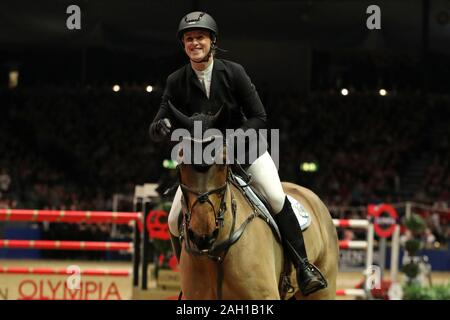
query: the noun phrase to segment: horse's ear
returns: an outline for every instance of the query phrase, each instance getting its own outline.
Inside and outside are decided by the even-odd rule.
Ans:
[[[191,119],[180,111],[172,104],[170,100],[168,100],[168,103],[169,109],[173,115],[176,120],[185,128],[189,129],[193,127],[193,120]]]

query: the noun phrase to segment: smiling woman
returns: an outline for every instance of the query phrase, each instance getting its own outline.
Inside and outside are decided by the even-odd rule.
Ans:
[[[183,36],[182,40],[184,45],[185,51],[188,56],[193,63],[192,65],[195,70],[202,71],[205,69],[205,65],[202,63],[204,59],[208,59],[208,55],[210,54],[212,41],[210,37],[210,33],[206,31],[202,30],[195,30],[193,31],[187,31]]]
[[[212,61],[212,56],[215,50],[218,33],[218,28],[216,23],[212,17],[206,13],[202,12],[192,12],[184,17],[180,22],[178,29],[178,37],[182,43],[184,49],[191,61],[193,68],[199,71],[204,70]]]
[[[316,266],[309,262],[302,231],[279,177],[275,163],[267,150],[267,143],[247,143],[247,132],[253,130],[257,133],[257,141],[263,141],[259,131],[266,127],[266,112],[254,85],[244,69],[239,63],[214,58],[218,31],[217,24],[211,16],[204,12],[191,12],[181,19],[178,29],[178,37],[182,44],[190,63],[174,72],[168,77],[160,108],[150,127],[150,134],[154,141],[161,141],[168,138],[172,130],[183,129],[192,130],[191,121],[184,121],[183,119],[201,114],[206,120],[210,115],[221,114],[220,110],[225,109],[227,117],[215,123],[214,129],[224,130],[237,129],[237,141],[243,141],[246,147],[242,150],[245,156],[240,164],[253,178],[251,185],[266,198],[281,232],[287,252],[295,267],[299,287],[304,295],[310,295],[318,291],[326,294],[327,281]],[[183,195],[185,203],[189,202],[184,189],[178,187],[169,216],[169,226],[175,251],[180,262],[181,246],[179,236],[178,223]],[[273,286],[259,295],[277,297],[277,285],[273,282]],[[247,297],[259,297],[245,291],[241,295]],[[201,234],[199,236],[209,241],[209,235]],[[250,154],[259,154],[255,160]],[[183,289],[187,296],[192,292]],[[202,158],[202,153],[193,157]],[[185,245],[189,245],[189,240],[184,240]],[[180,177],[185,172],[180,169]],[[218,288],[216,297],[220,296]],[[208,185],[202,187],[208,190]],[[183,267],[183,260],[179,263]],[[333,282],[333,275],[329,278]],[[186,115],[181,117],[176,114]]]

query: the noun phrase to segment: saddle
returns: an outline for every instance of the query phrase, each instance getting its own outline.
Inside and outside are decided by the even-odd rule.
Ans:
[[[258,216],[261,218],[268,224],[276,238],[281,244],[281,235],[278,227],[272,214],[273,212],[266,198],[253,187],[249,184],[251,179],[244,170],[242,170],[245,175],[245,179],[238,175],[232,172],[232,177],[236,183],[234,183],[250,203],[252,207],[259,211],[260,215]],[[279,287],[280,296],[282,300],[294,298],[293,297],[295,287],[292,284],[291,274],[293,270],[290,259],[289,258],[285,260],[283,271],[281,275]],[[288,194],[287,197],[291,204],[293,210],[301,227],[302,231],[306,230],[310,225],[312,221],[310,214],[301,203]]]
[[[244,196],[245,196],[252,206],[258,210],[262,217],[270,227],[274,233],[277,239],[281,241],[281,235],[277,225],[273,217],[273,211],[268,202],[267,199],[252,186],[248,182],[250,179],[247,178],[247,183],[242,177],[232,172],[233,178],[237,183],[237,185]],[[302,231],[304,231],[308,228],[311,223],[311,217],[309,213],[301,203],[291,196],[287,194],[287,197],[290,202],[294,212],[301,227]]]

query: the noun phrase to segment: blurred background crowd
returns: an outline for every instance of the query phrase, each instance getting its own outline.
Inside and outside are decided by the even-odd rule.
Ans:
[[[271,93],[266,86],[260,93],[268,114],[268,128],[280,129],[280,175],[282,180],[290,181],[309,187],[321,197],[337,218],[361,218],[365,213],[363,207],[369,203],[396,203],[411,201],[430,206],[437,211],[422,210],[436,239],[445,244],[449,235],[447,210],[450,199],[449,128],[450,98],[444,95],[425,96],[419,93],[410,94],[390,92],[385,96],[372,93],[355,93],[344,96],[339,92],[318,92],[305,97],[292,93]],[[0,93],[1,114],[0,123],[0,208],[64,209],[71,210],[112,210],[114,194],[132,195],[136,184],[159,181],[167,169],[163,168],[163,160],[170,157],[170,147],[153,143],[148,137],[148,126],[159,107],[161,92],[138,92],[130,89],[114,92],[109,88],[72,89],[43,88],[23,90],[5,90]],[[50,238],[86,238],[86,232],[101,238],[111,230],[110,226],[75,226],[70,228],[80,228],[78,237],[71,235],[66,226],[60,230],[46,229]],[[316,170],[302,170],[302,163],[315,163]]]
[[[203,10],[214,16],[219,26],[218,45],[228,52],[219,51],[218,57],[235,61],[243,65],[256,86],[268,114],[268,128],[280,129],[279,169],[282,180],[294,182],[310,188],[320,196],[336,218],[365,218],[367,203],[391,202],[403,216],[405,200],[415,203],[413,210],[426,218],[429,229],[425,241],[430,246],[447,244],[449,237],[450,164],[450,98],[448,91],[450,43],[449,39],[450,7],[446,1],[379,0],[377,4],[382,14],[379,28],[369,28],[371,1],[252,1],[230,0],[226,2],[200,1],[174,1],[169,4],[162,0],[124,2],[98,1],[42,1],[26,4],[16,1],[1,1],[0,8],[2,31],[0,35],[0,208],[116,210],[115,195],[133,196],[135,185],[151,182],[170,187],[171,170],[163,167],[163,160],[170,158],[170,148],[150,141],[147,128],[158,110],[167,75],[188,62],[175,35],[180,18],[190,11]],[[89,225],[41,224],[36,226],[47,239],[100,239],[121,237],[111,225]],[[67,7],[74,4],[78,5],[81,13],[81,29],[67,28]],[[4,224],[0,223],[0,238],[8,238]],[[351,239],[358,236],[347,230],[344,236]]]

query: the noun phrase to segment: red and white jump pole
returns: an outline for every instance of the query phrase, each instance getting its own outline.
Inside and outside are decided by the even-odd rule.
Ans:
[[[336,227],[347,228],[356,228],[367,229],[371,223],[367,220],[361,219],[333,219],[333,222]]]
[[[339,249],[357,249],[366,250],[366,271],[372,266],[373,262],[374,233],[374,227],[372,223],[368,220],[364,219],[333,219],[333,222],[336,227],[346,228],[363,229],[367,229],[367,234],[366,241],[351,241],[339,240]]]
[[[361,229],[367,229],[367,235],[365,241],[357,241],[339,240],[339,248],[344,249],[365,250],[366,254],[365,271],[370,270],[373,263],[374,232],[374,227],[372,223],[368,220],[364,219],[333,219],[333,222],[336,227],[346,228]],[[367,288],[364,289],[343,289],[337,290],[336,295],[339,296],[352,296],[367,297]],[[365,277],[367,277],[367,272],[364,272]],[[366,286],[366,280],[365,283]]]
[[[119,242],[98,242],[76,241],[59,241],[37,240],[16,240],[0,239],[0,248],[19,249],[35,249],[58,250],[86,250],[109,251],[120,251],[124,250],[132,252],[133,262],[133,270],[137,271],[140,261],[140,252],[141,242],[137,224],[143,221],[142,214],[143,207],[134,205],[134,212],[87,211],[65,210],[40,210],[18,209],[0,209],[0,221],[17,221],[65,223],[101,223],[122,224],[127,224],[132,226],[134,230],[134,236],[133,243]],[[137,287],[138,277],[138,273],[133,271],[133,284]]]
[[[141,212],[119,212],[97,211],[48,210],[37,210],[15,209],[0,209],[0,221],[22,221],[51,222],[84,223],[102,223],[125,224],[129,224],[130,222],[139,220],[141,217]]]
[[[71,275],[75,273],[67,268],[61,268],[57,269],[53,268],[41,268],[35,267],[31,268],[27,267],[0,267],[0,274],[17,274],[40,275]],[[78,274],[86,276],[94,276],[117,277],[129,277],[131,274],[131,270],[121,269],[80,269]]]
[[[126,242],[105,242],[83,241],[65,241],[43,240],[8,240],[2,239],[0,242],[0,248],[19,249],[33,249],[56,250],[84,250],[113,251],[123,251],[121,250],[131,251],[133,247],[132,243]]]
[[[366,293],[364,289],[358,289],[352,288],[354,289],[340,289],[336,291],[336,295],[339,296],[349,296],[362,297],[366,297]]]

